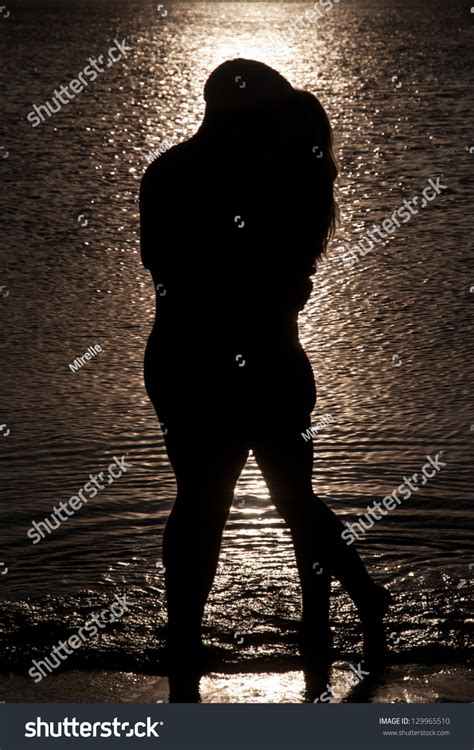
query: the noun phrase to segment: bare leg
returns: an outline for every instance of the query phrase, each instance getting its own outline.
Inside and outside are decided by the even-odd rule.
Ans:
[[[327,564],[322,559],[315,535],[315,526],[311,512],[312,494],[311,478],[312,454],[304,449],[304,442],[298,432],[299,442],[294,439],[260,441],[254,448],[254,454],[270,492],[273,503],[286,522],[291,532],[302,591],[303,629],[315,631],[322,636],[329,633],[329,607],[331,572]]]
[[[168,648],[178,654],[195,652],[199,649],[201,622],[205,604],[212,586],[218,563],[222,535],[232,501],[234,488],[248,455],[247,449],[229,441],[216,447],[215,441],[202,440],[201,434],[196,442],[186,431],[186,436],[176,440],[171,429],[167,438],[167,448],[176,475],[178,488],[177,498],[169,517],[164,533],[163,548],[168,617]]]
[[[356,604],[364,624],[371,622],[373,617],[385,614],[386,609],[381,602],[383,589],[376,585],[368,573],[354,546],[348,546],[340,535],[344,528],[338,518],[313,492],[311,484],[313,448],[311,443],[304,440],[299,432],[287,430],[284,425],[279,425],[279,429],[271,436],[260,439],[254,452],[270,491],[273,501],[291,529],[303,592],[303,621],[311,626],[317,622],[316,634],[321,630],[328,611],[328,580],[332,574],[338,579]],[[316,577],[315,561],[322,567],[324,573]]]

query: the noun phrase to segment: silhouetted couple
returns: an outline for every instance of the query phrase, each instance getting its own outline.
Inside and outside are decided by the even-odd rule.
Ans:
[[[313,94],[293,88],[280,74],[261,63],[241,59],[225,62],[212,73],[205,86],[206,114],[195,136],[171,149],[147,168],[140,188],[142,262],[151,272],[156,289],[157,315],[145,354],[145,384],[163,429],[167,451],[177,479],[177,497],[166,526],[163,543],[168,615],[167,649],[171,666],[198,664],[202,650],[200,630],[204,607],[215,576],[223,531],[232,501],[235,486],[251,449],[270,491],[272,501],[291,530],[302,589],[303,607],[300,646],[305,658],[325,659],[330,648],[329,605],[331,576],[336,576],[355,603],[362,622],[367,660],[378,658],[384,650],[383,621],[391,595],[370,578],[356,550],[341,538],[343,526],[334,513],[314,494],[312,486],[313,445],[301,436],[308,428],[317,396],[312,370],[298,337],[298,316],[310,295],[316,260],[323,254],[336,225],[336,206],[333,188],[338,171],[332,152],[332,132],[326,112]],[[315,562],[324,570],[316,576]]]

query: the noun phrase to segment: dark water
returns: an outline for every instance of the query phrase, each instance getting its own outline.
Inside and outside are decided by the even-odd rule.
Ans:
[[[472,501],[474,414],[472,406],[474,270],[472,247],[473,94],[470,71],[473,29],[468,3],[343,0],[318,21],[295,34],[288,33],[288,22],[313,6],[305,3],[168,3],[160,10],[150,2],[40,2],[11,4],[12,17],[1,22],[2,78],[7,117],[2,133],[0,166],[6,239],[1,246],[0,313],[2,319],[0,420],[1,496],[1,574],[3,660],[8,668],[24,670],[111,601],[116,591],[134,600],[134,612],[82,647],[75,664],[153,669],[163,622],[163,575],[159,567],[162,531],[175,489],[158,424],[142,384],[142,357],[153,318],[154,289],[139,259],[137,192],[149,153],[167,139],[177,142],[192,134],[203,115],[202,85],[210,71],[226,57],[256,57],[276,67],[296,85],[316,92],[332,117],[340,166],[341,227],[327,259],[319,268],[312,297],[300,318],[300,333],[316,374],[319,398],[313,421],[326,414],[334,418],[316,437],[314,487],[346,521],[353,521],[370,504],[388,494],[440,450],[447,467],[364,536],[359,548],[376,577],[387,582],[397,599],[390,622],[400,663],[444,662],[447,671],[467,658],[467,614],[474,555],[469,536]],[[207,636],[229,649],[229,658],[243,662],[268,655],[283,659],[295,652],[291,642],[299,615],[299,591],[290,538],[269,501],[266,489],[252,459],[243,473],[225,535],[220,565],[204,623]],[[34,546],[25,532],[117,457],[127,453],[132,467],[43,541]],[[33,106],[51,99],[55,88],[77,76],[91,57],[107,52],[116,37],[133,47],[126,60],[109,67],[76,98],[35,129],[25,118]],[[341,243],[353,244],[438,176],[447,189],[351,269],[342,261]],[[360,647],[355,611],[335,583],[333,611],[337,647],[343,656]],[[67,365],[96,343],[104,350],[75,373]],[[269,34],[284,33],[283,44],[268,46]],[[244,646],[236,646],[235,632],[246,633]],[[199,442],[199,424],[188,425]]]

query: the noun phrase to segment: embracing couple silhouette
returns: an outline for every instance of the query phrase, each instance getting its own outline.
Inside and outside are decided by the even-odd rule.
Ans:
[[[332,149],[332,130],[325,110],[313,94],[295,88],[277,72],[260,62],[238,59],[225,62],[211,74],[205,86],[206,113],[197,134],[167,151],[148,167],[142,180],[140,194],[142,259],[157,289],[157,316],[145,353],[145,384],[163,429],[167,452],[177,480],[177,496],[166,525],[163,542],[168,621],[167,658],[170,674],[203,670],[207,659],[201,639],[201,620],[217,567],[222,534],[233,498],[234,488],[251,450],[261,470],[274,504],[291,531],[302,592],[302,618],[298,642],[303,659],[311,663],[329,663],[332,642],[329,613],[331,577],[338,579],[357,607],[363,632],[365,665],[382,662],[386,650],[383,623],[392,596],[371,578],[355,548],[342,540],[343,525],[331,509],[315,495],[312,485],[313,443],[301,437],[311,426],[311,415],[317,399],[313,371],[298,338],[298,316],[312,292],[312,275],[336,228],[337,210],[334,188],[338,170]]]

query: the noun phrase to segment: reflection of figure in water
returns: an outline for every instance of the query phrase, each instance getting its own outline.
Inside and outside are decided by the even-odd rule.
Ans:
[[[303,439],[317,398],[312,371],[298,338],[297,319],[311,292],[316,259],[321,256],[334,229],[336,209],[332,187],[338,171],[332,153],[331,127],[323,107],[312,94],[294,89],[282,76],[262,63],[236,59],[217,67],[205,86],[206,113],[197,135],[166,152],[147,169],[140,188],[142,261],[151,272],[157,291],[158,316],[147,346],[145,361],[146,387],[164,429],[166,446],[177,480],[177,497],[166,527],[163,545],[168,611],[168,649],[170,661],[198,665],[202,652],[200,630],[203,611],[216,571],[223,529],[231,506],[235,485],[251,449],[271,492],[271,498],[291,530],[303,595],[301,646],[304,655],[324,655],[330,646],[329,609],[330,578],[336,576],[353,599],[362,621],[367,659],[377,657],[384,649],[382,621],[391,599],[387,590],[373,582],[354,548],[341,539],[342,523],[312,491],[312,443]]]

